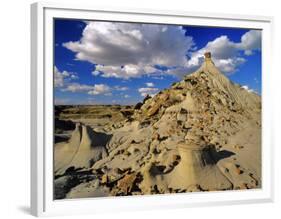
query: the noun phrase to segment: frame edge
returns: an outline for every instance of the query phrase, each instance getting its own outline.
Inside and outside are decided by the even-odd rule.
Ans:
[[[43,143],[40,132],[43,124],[40,120],[40,108],[44,108],[38,104],[42,96],[40,97],[41,94],[40,89],[42,90],[42,84],[40,84],[40,73],[43,76],[41,65],[42,61],[42,53],[40,45],[43,38],[43,29],[41,24],[43,20],[43,6],[39,3],[34,3],[30,5],[30,20],[31,30],[30,37],[31,55],[30,59],[31,61],[30,65],[31,69],[31,82],[30,95],[31,103],[30,101],[31,115],[30,114],[31,122],[31,130],[30,135],[31,143],[30,148],[31,146],[30,154],[31,158],[30,169],[31,173],[30,196],[30,203],[31,215],[36,216],[41,216],[44,211],[43,202],[44,204],[43,187],[44,183],[43,172],[43,163],[44,159],[43,148]]]
[[[39,3],[41,2],[31,4],[31,68],[31,134],[31,177],[31,215],[38,216],[48,215],[44,206],[45,197],[43,192],[44,186],[44,139],[41,132],[43,132],[44,126],[41,114],[43,111],[44,105],[39,106],[43,102],[44,92],[42,81],[43,76],[44,78],[43,65],[44,49],[42,52],[42,48],[44,35],[43,29],[44,13],[44,8],[59,8],[59,9],[75,7],[79,10],[83,10],[83,7],[71,4],[69,6],[57,3]],[[189,13],[188,11],[168,11],[141,9],[122,9],[110,8],[106,10],[99,7],[93,9],[93,5],[89,10],[102,11],[117,11],[127,13],[145,13],[144,10],[148,14],[171,14],[169,15],[179,14],[183,15]],[[270,33],[273,37],[274,17],[255,16],[257,20],[261,20],[262,22],[266,22],[270,24]],[[271,175],[272,187],[270,197],[261,200],[261,202],[274,202],[274,170],[273,172],[274,165],[271,164],[272,171]],[[252,16],[241,15],[241,20],[254,19]],[[203,12],[190,12],[191,16],[199,16],[203,14]],[[215,17],[219,15],[214,13],[206,13],[207,17]],[[231,17],[235,15],[219,14],[221,16]],[[272,148],[272,155],[274,152],[274,142]],[[272,49],[273,45],[271,45]]]

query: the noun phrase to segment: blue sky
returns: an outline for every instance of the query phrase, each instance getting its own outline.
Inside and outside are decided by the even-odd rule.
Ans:
[[[178,81],[185,75],[193,72],[201,66],[204,52],[211,51],[216,66],[228,77],[233,81],[241,85],[250,92],[261,93],[261,32],[257,30],[230,28],[217,28],[193,26],[165,25],[143,24],[112,22],[87,21],[55,19],[54,47],[55,51],[54,84],[55,104],[134,104],[140,101],[148,94],[152,95],[169,86],[174,82]]]

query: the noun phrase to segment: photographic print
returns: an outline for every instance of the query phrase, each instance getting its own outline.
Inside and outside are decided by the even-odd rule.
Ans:
[[[91,20],[80,20],[56,18],[54,22],[54,69],[53,73],[54,91],[54,161],[54,199],[92,198],[98,197],[142,195],[255,189],[262,187],[261,174],[261,89],[262,85],[261,46],[262,31],[257,29],[213,27],[203,26],[139,23]]]

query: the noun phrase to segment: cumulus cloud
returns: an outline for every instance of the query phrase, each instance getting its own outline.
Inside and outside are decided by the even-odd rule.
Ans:
[[[237,43],[231,40],[226,36],[221,36],[209,42],[202,48],[195,51],[195,43],[191,37],[186,35],[185,31],[181,26],[171,25],[139,24],[112,22],[92,22],[88,22],[79,41],[72,42],[72,41],[64,43],[63,46],[74,52],[77,60],[86,61],[95,64],[95,69],[92,73],[94,76],[111,77],[127,79],[139,77],[143,75],[149,75],[163,72],[181,77],[186,74],[195,71],[202,63],[204,59],[204,52],[211,51],[213,60],[219,69],[225,73],[231,73],[236,72],[240,65],[246,62],[246,58],[241,55],[252,55],[255,50],[260,50],[261,44],[261,30],[251,30],[245,33]],[[166,70],[160,70],[154,66],[165,66]]]
[[[241,56],[241,50],[246,55],[252,55],[254,50],[260,50],[261,46],[261,31],[257,30],[251,30],[242,35],[240,42],[234,42],[230,40],[227,36],[221,36],[207,43],[206,46],[196,51],[191,53],[190,58],[181,66],[171,69],[166,72],[180,76],[184,75],[188,72],[192,72],[199,68],[204,60],[204,53],[208,51],[212,52],[212,59],[218,68],[223,72],[227,74],[233,73],[238,70],[238,67],[242,64],[246,62],[246,59]]]
[[[253,50],[260,50],[261,46],[261,31],[257,30],[250,30],[241,37],[241,42],[239,46],[240,46],[240,48],[244,50],[245,55],[251,55],[253,52]]]
[[[138,91],[140,93],[142,97],[144,97],[148,95],[153,96],[157,93],[158,89],[158,88],[149,87],[145,87],[143,88],[139,88]]]
[[[62,91],[77,92],[81,92],[88,91],[94,88],[92,87],[94,86],[82,84],[76,83],[72,83],[67,85],[66,86],[66,87],[61,89]]]
[[[104,94],[108,96],[110,96],[111,95],[109,86],[108,86],[104,84],[98,84],[94,85],[92,89],[88,92],[88,94],[93,95],[97,95]]]
[[[215,59],[216,66],[223,72],[226,73],[232,73],[236,71],[237,71],[237,67],[246,62],[246,60],[244,58],[240,57],[230,57],[232,58],[224,59]]]
[[[245,85],[241,87],[251,93],[258,93],[253,89],[251,89],[248,85]]]
[[[60,87],[64,87],[66,83],[70,82],[69,81],[78,79],[78,77],[76,73],[65,71],[60,72],[56,66],[54,68],[54,85],[56,88]]]
[[[193,47],[194,43],[191,37],[185,36],[185,30],[180,26],[165,25],[145,24],[139,24],[104,22],[88,22],[83,32],[82,37],[79,41],[73,42],[69,42],[62,44],[67,48],[76,53],[76,59],[90,62],[96,64],[96,68],[93,72],[93,75],[100,75],[104,77],[129,78],[138,77],[144,74],[150,74],[159,71],[154,67],[155,65],[172,66],[182,65],[186,59],[186,53]]]
[[[146,85],[148,87],[154,87],[154,83],[150,82],[147,82]]]
[[[111,91],[110,87],[105,84],[100,84],[90,85],[75,83],[69,83],[71,84],[67,84],[66,87],[61,89],[61,90],[66,92],[66,91],[75,93],[76,92],[85,92],[89,94],[90,95],[98,95],[103,94],[107,96],[109,96],[111,95],[110,91]]]
[[[90,95],[99,95],[112,96],[112,92],[117,91],[125,91],[129,90],[129,88],[125,86],[120,86],[118,85],[111,87],[105,84],[96,84],[92,85],[76,83],[64,83],[62,87],[59,87],[60,90],[64,92],[73,92],[71,93],[81,92],[86,93]]]
[[[100,75],[107,78],[109,77],[122,78],[126,79],[138,77],[144,74],[150,74],[158,72],[159,70],[151,66],[146,66],[142,64],[136,65],[138,64],[128,64],[124,66],[112,66],[96,65],[95,69],[96,70],[91,73],[95,76]]]
[[[94,70],[93,72],[92,70],[92,75],[95,76],[101,75],[100,74],[100,72],[96,70]]]

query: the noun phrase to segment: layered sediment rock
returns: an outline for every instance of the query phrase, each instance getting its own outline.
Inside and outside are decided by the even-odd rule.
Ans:
[[[103,190],[103,195],[128,195],[204,191],[261,188],[261,100],[260,96],[244,89],[239,85],[232,82],[217,69],[212,60],[210,53],[205,53],[205,61],[197,71],[184,77],[182,81],[175,83],[168,89],[163,90],[153,97],[148,98],[137,106],[127,122],[112,132],[112,136],[101,142],[97,143],[102,137],[90,128],[83,125],[77,125],[68,144],[56,145],[56,170],[61,173],[71,166],[78,168],[86,168],[91,170],[99,186],[92,187],[91,192]],[[86,190],[88,184],[79,184],[80,191]],[[67,196],[70,198],[77,197],[74,191]]]

